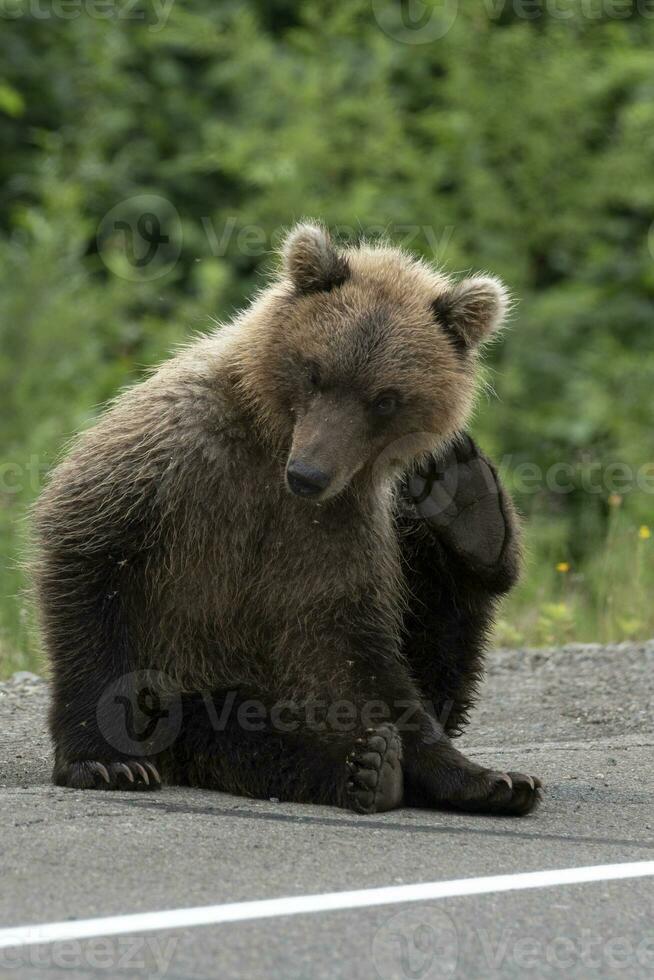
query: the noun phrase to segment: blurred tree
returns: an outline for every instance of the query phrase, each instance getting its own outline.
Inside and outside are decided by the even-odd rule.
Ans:
[[[475,429],[492,452],[505,458],[523,510],[532,517],[536,567],[558,555],[590,569],[605,541],[610,515],[608,484],[589,494],[588,472],[618,460],[635,469],[654,459],[652,318],[654,294],[653,174],[654,170],[654,23],[637,4],[539,3],[460,4],[448,30],[432,41],[394,29],[398,15],[380,0],[265,0],[99,5],[80,3],[67,18],[29,15],[29,5],[0,0],[0,339],[0,442],[5,463],[0,484],[0,645],[28,652],[18,562],[25,543],[21,515],[38,487],[38,476],[72,432],[89,421],[99,404],[190,334],[231,313],[261,282],[282,228],[303,215],[320,216],[346,237],[383,232],[454,271],[483,267],[505,278],[517,297],[513,329],[489,357],[487,377],[499,398],[480,402]],[[180,220],[169,244],[178,260],[132,277],[129,234],[98,235],[105,214],[143,193],[165,199]],[[516,476],[522,462],[535,462],[543,471],[562,460],[570,467],[570,491],[562,494],[541,485],[533,493]],[[623,521],[652,524],[652,494],[624,491]]]

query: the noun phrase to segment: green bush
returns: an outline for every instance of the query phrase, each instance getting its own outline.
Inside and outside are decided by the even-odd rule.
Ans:
[[[645,596],[654,579],[651,545],[637,530],[654,523],[651,493],[623,479],[621,507],[610,506],[611,483],[589,491],[589,474],[606,474],[609,463],[624,463],[634,472],[654,461],[652,316],[654,289],[651,177],[654,168],[653,23],[637,5],[596,16],[588,3],[530,6],[532,20],[519,3],[462,4],[448,32],[427,44],[404,30],[391,3],[282,0],[212,3],[208,0],[115,7],[109,20],[89,0],[70,18],[29,16],[29,6],[6,5],[0,37],[0,441],[3,459],[0,489],[0,654],[7,669],[37,662],[20,564],[25,544],[25,513],[43,474],[71,433],[91,420],[99,405],[183,340],[229,314],[262,282],[281,229],[302,215],[320,216],[345,237],[382,230],[453,271],[484,267],[506,279],[517,299],[512,328],[488,358],[487,381],[498,397],[481,399],[474,430],[489,451],[500,458],[528,521],[529,561],[526,581],[504,610],[498,640],[529,643],[652,635],[654,620]],[[106,212],[143,193],[164,198],[180,218],[167,249],[141,277],[133,278],[128,236],[97,234]],[[559,462],[568,464],[565,494],[538,480],[524,487],[523,464],[535,464],[543,475]],[[569,9],[570,19],[546,11]]]

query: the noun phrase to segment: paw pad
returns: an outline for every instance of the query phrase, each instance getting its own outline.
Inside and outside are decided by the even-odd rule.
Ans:
[[[346,785],[346,797],[348,807],[359,813],[368,814],[389,810],[400,806],[403,800],[402,745],[398,731],[391,725],[367,730],[364,736],[356,740],[354,748],[347,758],[348,779]]]

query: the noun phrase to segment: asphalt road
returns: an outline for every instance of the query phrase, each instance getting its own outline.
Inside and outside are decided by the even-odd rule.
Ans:
[[[0,929],[49,922],[412,883],[654,859],[654,641],[647,644],[493,653],[479,709],[460,746],[479,760],[540,775],[547,786],[542,809],[525,819],[488,818],[408,809],[368,818],[336,810],[247,800],[204,791],[166,788],[158,795],[80,792],[49,786],[50,756],[44,725],[48,686],[42,681],[19,678],[0,686]],[[439,977],[652,977],[654,973],[654,877],[611,881],[306,914],[0,950],[0,976],[34,980],[43,977],[138,977],[307,980],[321,978],[422,980]]]

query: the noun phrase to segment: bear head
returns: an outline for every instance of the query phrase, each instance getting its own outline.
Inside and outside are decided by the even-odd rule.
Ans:
[[[502,325],[509,303],[506,288],[494,277],[479,274],[457,282],[423,262],[387,245],[363,245],[341,249],[332,242],[326,229],[311,222],[296,226],[283,242],[281,275],[261,296],[245,319],[246,334],[240,357],[240,387],[248,396],[262,426],[283,456],[288,490],[318,503],[339,494],[345,487],[390,486],[393,477],[423,455],[445,446],[467,423],[474,400],[479,347]]]

